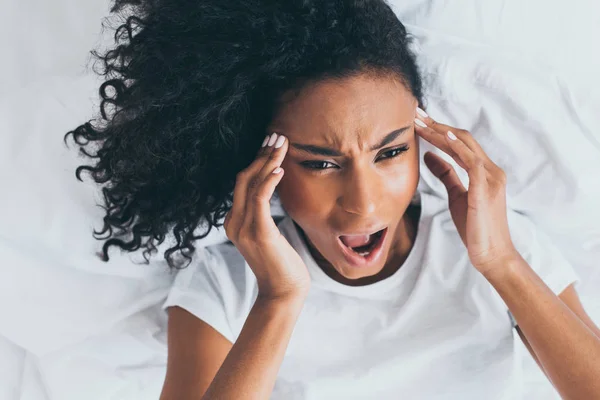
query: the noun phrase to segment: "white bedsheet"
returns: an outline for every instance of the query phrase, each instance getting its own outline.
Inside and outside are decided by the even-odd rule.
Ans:
[[[84,70],[88,50],[99,43],[100,19],[109,10],[105,0],[86,1],[5,0],[0,17],[0,48],[4,50],[0,71],[0,230],[0,400],[131,399],[156,399],[165,373],[165,316],[158,309],[173,279],[157,256],[149,266],[132,263],[141,257],[115,254],[109,265],[94,258],[99,243],[91,237],[91,229],[100,227],[102,210],[93,204],[100,196],[92,185],[74,180],[74,168],[80,163],[75,152],[62,146],[62,134],[89,118],[97,101],[98,81]],[[428,111],[439,120],[471,130],[493,159],[509,173],[509,205],[533,218],[552,235],[583,278],[579,291],[590,314],[600,322],[600,297],[595,290],[600,283],[600,134],[595,130],[600,124],[600,59],[593,49],[600,34],[600,5],[594,0],[563,2],[504,0],[477,1],[393,0],[393,6],[416,39],[416,44],[427,85]],[[556,395],[543,376],[528,359],[529,366],[527,399],[549,399]],[[445,193],[423,166],[424,189]],[[223,235],[218,233],[206,242],[219,241]]]

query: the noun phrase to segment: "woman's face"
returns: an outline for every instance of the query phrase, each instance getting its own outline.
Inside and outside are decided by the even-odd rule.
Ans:
[[[269,131],[285,135],[291,144],[282,166],[285,174],[277,189],[282,205],[289,215],[303,229],[313,253],[342,279],[353,280],[376,275],[391,263],[398,262],[401,249],[406,249],[407,236],[404,215],[417,187],[419,175],[419,152],[413,124],[417,103],[413,95],[399,82],[391,78],[376,78],[364,75],[340,80],[331,80],[310,85],[282,105],[269,127]]]

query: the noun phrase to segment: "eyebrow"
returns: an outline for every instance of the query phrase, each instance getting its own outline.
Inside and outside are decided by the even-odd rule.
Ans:
[[[299,150],[317,155],[336,157],[340,157],[344,155],[337,150],[331,148],[318,146],[314,145],[294,143],[290,143],[291,146]],[[410,125],[393,131],[389,133],[377,144],[370,148],[370,151],[374,151],[379,149],[394,141],[407,130],[410,128]]]

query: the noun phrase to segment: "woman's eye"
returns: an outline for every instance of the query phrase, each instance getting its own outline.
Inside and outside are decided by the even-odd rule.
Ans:
[[[394,158],[407,151],[410,148],[407,146],[401,146],[403,147],[396,148],[383,153],[381,155],[377,160]]]
[[[300,163],[304,167],[311,170],[321,171],[334,168],[339,168],[339,166],[333,163],[325,161],[305,161]],[[377,161],[381,160],[390,159],[397,157],[408,150],[410,148],[406,145],[389,150],[381,154],[377,159]]]
[[[306,161],[301,163],[303,166],[309,169],[317,170],[321,170],[328,169],[334,167],[336,167],[336,165],[332,163],[324,161]]]

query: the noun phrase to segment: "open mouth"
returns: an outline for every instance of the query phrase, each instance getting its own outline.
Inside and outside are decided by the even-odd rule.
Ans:
[[[376,260],[381,252],[387,231],[387,227],[370,235],[339,236],[339,241],[346,259],[352,264],[360,266],[362,265],[369,264]]]

